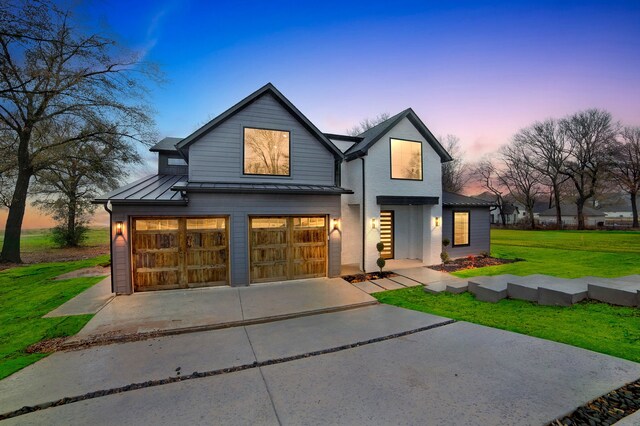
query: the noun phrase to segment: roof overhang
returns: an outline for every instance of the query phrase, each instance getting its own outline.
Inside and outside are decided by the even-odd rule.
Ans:
[[[334,186],[306,185],[274,184],[263,184],[258,183],[254,184],[235,183],[205,183],[190,182],[175,184],[171,189],[175,191],[182,191],[188,193],[214,193],[237,194],[283,194],[306,195],[332,195],[353,194],[352,190]]]
[[[97,204],[105,204],[110,201],[112,205],[153,205],[164,206],[168,205],[175,206],[184,206],[188,205],[188,199],[184,198],[177,200],[158,200],[136,199],[93,199],[90,203]]]
[[[439,197],[419,196],[377,196],[376,199],[378,205],[437,205],[439,202]]]

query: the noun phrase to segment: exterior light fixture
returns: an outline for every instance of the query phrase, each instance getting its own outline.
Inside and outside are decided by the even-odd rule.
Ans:
[[[338,230],[340,226],[340,218],[333,218],[332,221],[332,226],[333,230]]]
[[[376,229],[377,227],[377,222],[376,218],[372,218],[371,221],[371,227],[372,229]]]
[[[435,227],[439,227],[440,225],[440,218],[441,217],[437,216],[435,218]]]
[[[123,233],[123,222],[121,221],[117,221],[116,224],[115,234],[118,236],[121,236]]]

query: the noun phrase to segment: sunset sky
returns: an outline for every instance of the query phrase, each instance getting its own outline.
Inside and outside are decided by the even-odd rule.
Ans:
[[[341,133],[364,118],[412,107],[435,135],[455,134],[460,138],[468,158],[474,160],[507,142],[514,132],[538,119],[561,116],[589,107],[605,108],[624,124],[640,125],[640,1],[530,2],[374,2],[299,2],[222,2],[173,0],[165,1],[110,1],[84,3],[79,15],[90,31],[108,30],[126,44],[145,53],[145,59],[159,63],[166,74],[167,83],[154,89],[152,96],[160,135],[183,137],[268,81],[276,85],[309,119],[325,132]],[[25,227],[43,226],[30,210]]]

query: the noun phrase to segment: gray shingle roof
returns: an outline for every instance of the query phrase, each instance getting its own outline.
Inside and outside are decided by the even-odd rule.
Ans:
[[[105,203],[110,201],[114,204],[174,204],[187,205],[187,200],[181,196],[181,192],[172,190],[174,185],[187,179],[187,175],[167,175],[159,174],[145,177],[130,184],[122,187],[96,198],[93,203]]]
[[[406,118],[411,122],[441,158],[441,162],[447,162],[453,160],[449,154],[411,108],[408,108],[360,134],[363,139],[351,147],[344,153],[347,160],[351,160],[365,155],[370,147],[374,144],[392,128],[403,119]]]
[[[495,202],[488,201],[477,198],[465,196],[460,194],[443,191],[443,195],[442,198],[443,202],[443,206],[450,207],[490,207],[495,205]]]
[[[269,193],[323,195],[330,195],[349,194],[353,193],[351,190],[335,186],[323,185],[314,185],[275,183],[240,183],[188,182],[184,181],[175,185],[173,189],[178,191],[183,190],[189,192],[226,193]]]
[[[166,137],[161,140],[148,150],[152,152],[178,152],[175,145],[182,140],[182,138],[170,137]]]

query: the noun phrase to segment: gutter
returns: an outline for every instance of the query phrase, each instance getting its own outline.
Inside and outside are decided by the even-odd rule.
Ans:
[[[109,208],[110,201],[104,204],[105,209],[109,214],[109,229],[110,251],[110,262],[111,284],[111,293],[115,293],[114,283],[113,268],[113,244],[112,237],[113,233],[112,226],[112,212]]]
[[[365,257],[366,249],[366,220],[365,209],[366,211],[365,202],[365,191],[366,187],[365,172],[365,165],[364,156],[360,157],[362,166],[362,265],[363,273],[367,274],[366,273],[366,255]]]

